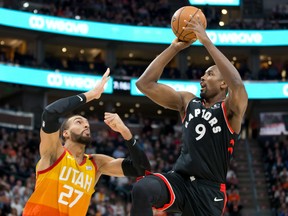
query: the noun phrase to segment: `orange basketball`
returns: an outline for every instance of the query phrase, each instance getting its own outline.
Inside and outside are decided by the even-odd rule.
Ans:
[[[192,17],[196,17],[194,16],[199,15],[200,20],[202,23],[204,28],[208,27],[207,26],[207,22],[206,18],[204,14],[199,8],[192,6],[186,6],[179,8],[173,15],[171,21],[171,27],[174,33],[179,39],[179,40],[186,41],[190,41],[195,38],[196,38],[196,36],[194,32],[190,30],[185,30],[182,28],[187,26],[187,24],[183,21],[186,20],[188,21],[191,20],[190,14]]]

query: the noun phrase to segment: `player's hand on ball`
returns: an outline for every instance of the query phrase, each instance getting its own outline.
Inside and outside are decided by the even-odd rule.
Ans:
[[[191,17],[194,17],[199,16],[199,18],[205,29],[207,26],[207,21],[205,15],[199,8],[192,6],[186,6],[179,8],[173,15],[171,19],[171,27],[174,34],[182,41],[190,41],[198,38],[197,37],[196,34],[190,29],[186,29],[182,27],[187,27],[187,23],[184,22],[184,20],[189,20],[190,22]]]
[[[172,43],[173,46],[179,51],[184,49],[188,47],[198,39],[195,38],[190,41],[182,41],[178,38],[175,38]]]
[[[190,30],[193,31],[196,35],[196,36],[200,42],[200,43],[204,44],[202,43],[206,40],[210,40],[206,32],[205,25],[204,27],[199,17],[199,15],[195,15],[197,16],[189,16],[192,18],[189,21],[185,20],[184,21],[187,25],[186,27],[182,27],[186,30]]]

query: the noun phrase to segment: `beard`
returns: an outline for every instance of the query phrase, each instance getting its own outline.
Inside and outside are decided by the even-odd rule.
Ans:
[[[206,93],[204,92],[200,92],[200,98],[202,99],[206,99]]]
[[[73,132],[71,132],[71,140],[74,142],[80,143],[81,144],[88,145],[92,142],[92,138],[89,136],[83,136],[81,132],[81,134],[76,134]]]

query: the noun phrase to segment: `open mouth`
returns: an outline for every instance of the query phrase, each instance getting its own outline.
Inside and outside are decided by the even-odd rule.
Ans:
[[[204,91],[206,89],[206,85],[205,84],[201,82],[200,85],[201,87],[200,92]]]
[[[89,130],[85,130],[81,133],[85,136],[90,136],[90,131]]]

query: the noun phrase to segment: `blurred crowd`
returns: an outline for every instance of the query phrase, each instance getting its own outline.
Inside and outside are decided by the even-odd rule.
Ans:
[[[20,216],[23,208],[27,200],[33,191],[35,184],[35,166],[39,158],[39,134],[38,130],[34,131],[26,130],[17,130],[1,127],[0,133],[0,215]],[[139,141],[139,145],[144,149],[152,165],[152,171],[157,172],[166,172],[172,169],[172,167],[180,151],[181,141],[181,126],[174,122],[168,121],[161,122],[148,119],[144,119],[139,122],[141,126],[136,135]],[[90,216],[128,216],[131,203],[131,196],[130,191],[136,179],[126,177],[118,178],[102,176],[96,186],[87,215]],[[101,153],[110,155],[116,158],[127,156],[128,152],[123,140],[119,134],[112,131],[103,124],[101,129],[92,132],[93,142],[86,149],[86,153]],[[227,176],[227,193],[228,201],[225,216],[239,216],[242,208],[238,187],[238,183],[236,167],[236,163],[233,162]],[[176,214],[170,214],[154,211],[154,216],[176,216]],[[98,122],[94,124],[102,124]]]
[[[265,163],[266,181],[267,179],[270,200],[272,209],[274,210],[275,216],[288,216],[288,170],[287,172],[288,166],[288,136],[283,135],[281,136],[274,136],[269,138],[260,139],[259,143],[263,150],[263,155]]]
[[[23,1],[9,0],[8,2],[4,1],[3,7],[48,15],[57,16],[68,18],[77,19],[116,23],[143,26],[153,26],[170,27],[170,20],[177,7],[189,5],[188,1],[181,3],[171,5],[172,1],[166,0],[153,1],[151,0],[97,0],[62,0],[52,1],[44,0],[40,1],[32,0],[26,2],[30,3],[25,5]],[[262,14],[261,18],[253,19],[246,19],[243,17],[229,20],[227,24],[221,28],[234,29],[279,29],[288,27],[288,6],[287,2],[282,4],[279,4]],[[209,29],[220,28],[219,22],[222,15],[220,7],[212,7],[207,5],[200,7],[206,16]],[[244,11],[251,6],[243,4]]]
[[[42,14],[76,19],[127,24],[141,26],[155,26],[170,27],[170,20],[177,4],[172,5],[170,1],[166,0],[155,1],[117,0],[57,0],[53,1],[43,0],[39,1],[35,0],[31,0],[26,2],[16,0],[2,1],[2,7],[32,12]],[[87,60],[80,56],[66,58],[62,58],[47,56],[40,64],[32,54],[20,53],[16,50],[12,53],[8,53],[0,48],[0,62],[18,65],[45,69],[96,74],[101,74],[107,67],[103,58],[99,55],[92,60]],[[284,4],[277,4],[269,11],[265,10],[265,14],[261,18],[245,19],[241,17],[229,21],[226,26],[220,28],[231,29],[275,29],[288,28],[288,3]],[[288,61],[273,62],[269,59],[259,63],[259,71],[253,71],[248,67],[248,60],[232,61],[244,80],[287,80]],[[194,64],[189,66],[185,72],[180,72],[177,67],[166,68],[163,74],[163,78],[174,79],[180,79],[199,80],[206,68],[201,65]],[[117,59],[116,65],[111,68],[111,75],[115,75],[133,77],[139,77],[148,65],[144,60],[138,65],[125,64]],[[204,6],[202,9],[206,15],[208,23],[208,27],[212,29],[219,28],[219,22],[221,19],[221,7]]]

